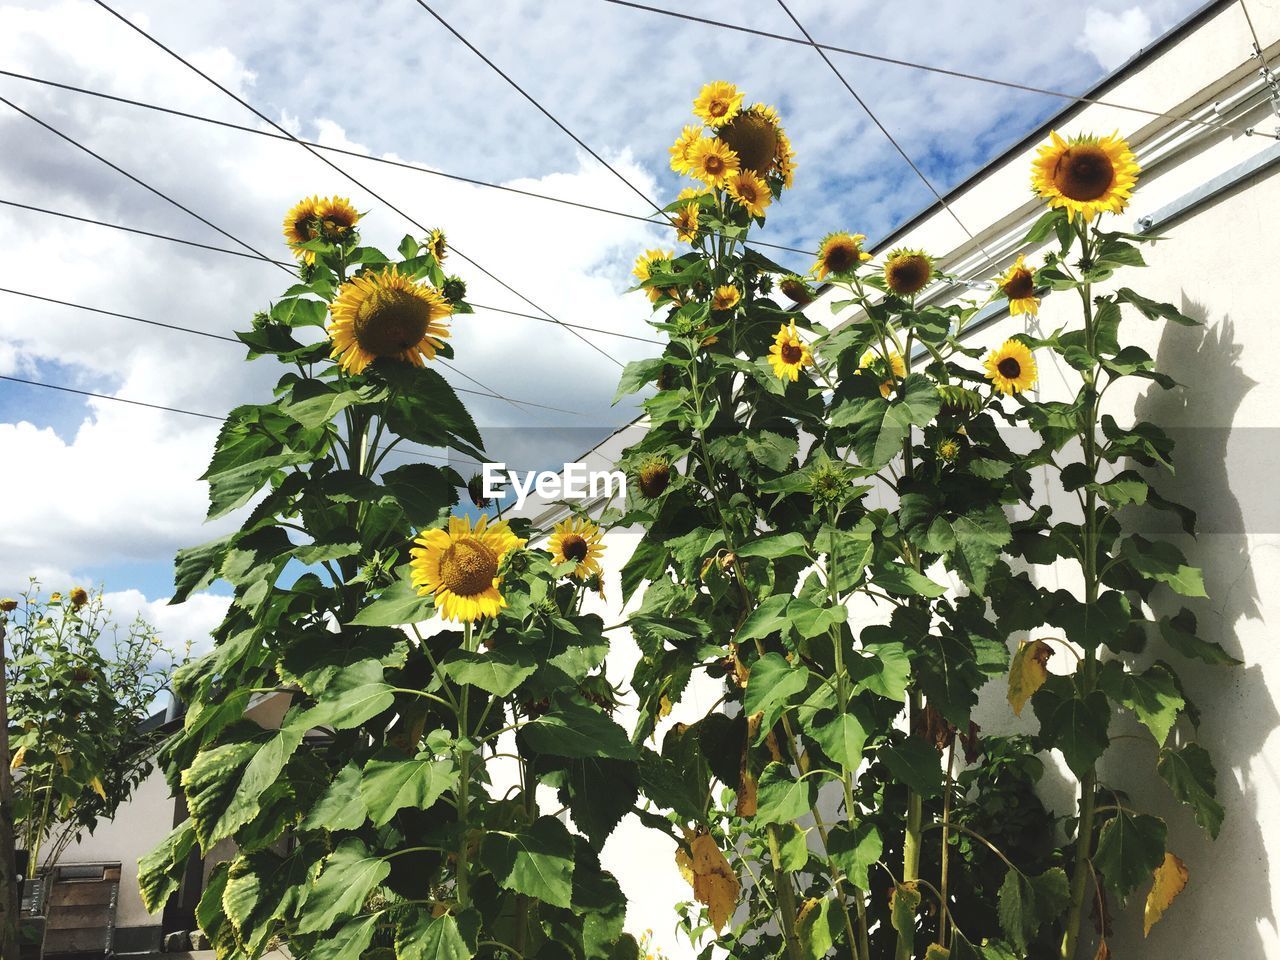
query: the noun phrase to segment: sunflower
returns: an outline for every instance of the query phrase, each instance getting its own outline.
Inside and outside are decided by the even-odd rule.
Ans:
[[[689,155],[692,176],[712,187],[723,187],[729,178],[740,170],[740,161],[737,154],[722,140],[705,138],[696,142],[690,150]]]
[[[766,175],[774,165],[781,132],[776,111],[762,104],[757,104],[741,112],[717,131],[717,135],[737,153],[742,167],[760,176]]]
[[[933,259],[922,251],[902,248],[898,248],[889,254],[884,264],[884,276],[886,284],[890,291],[902,297],[912,296],[924,288],[931,279],[933,271]]]
[[[836,232],[827,235],[821,242],[813,271],[818,280],[823,280],[829,275],[838,276],[849,272],[862,262],[870,259],[870,255],[863,251],[861,244],[867,239],[864,235],[844,232]]]
[[[771,204],[773,197],[768,187],[761,178],[746,168],[730,177],[727,182],[727,190],[730,197],[744,208],[752,217],[764,217],[764,210]]]
[[[774,173],[781,179],[783,187],[788,189],[793,186],[795,167],[795,155],[788,138],[780,131],[778,136],[777,147],[774,162]]]
[[[714,81],[705,85],[693,103],[693,112],[709,126],[716,128],[730,121],[739,114],[744,94],[738,91],[735,85],[724,81]]]
[[[961,451],[961,445],[958,439],[954,438],[946,438],[937,445],[936,451],[939,458],[945,462],[950,463],[954,461],[959,455]]]
[[[716,288],[714,292],[711,307],[712,311],[728,311],[737,306],[741,298],[738,288],[734,285],[723,285]]]
[[[681,207],[673,217],[672,224],[676,230],[678,241],[685,243],[694,243],[699,227],[699,204],[695,202],[690,202]]]
[[[424,244],[438,265],[442,264],[447,256],[448,246],[444,231],[439,228],[434,228],[429,233]]]
[[[668,487],[671,476],[671,469],[669,461],[665,457],[658,455],[650,455],[641,462],[636,476],[637,484],[642,494],[649,499],[657,499]]]
[[[523,546],[526,541],[514,536],[505,520],[489,525],[487,515],[481,515],[473,524],[465,517],[451,516],[447,530],[437,529],[420,532],[411,551],[410,571],[411,581],[420,596],[433,595],[436,607],[444,619],[470,622],[486,616],[495,616],[506,604],[500,592],[499,567],[506,553]]]
[[[69,595],[73,606],[78,608],[83,606],[88,602],[89,596],[88,592],[82,587],[77,586],[71,589]]]
[[[814,298],[813,290],[803,278],[795,274],[788,274],[779,281],[779,290],[795,303],[802,306],[812,302]]]
[[[676,197],[676,202],[694,200],[711,193],[711,188],[705,186],[701,187],[684,187]]]
[[[300,245],[320,237],[317,227],[322,200],[318,195],[302,199],[288,211],[283,222],[283,231],[286,242],[299,258],[308,263],[314,262],[314,252],[296,249]]]
[[[906,373],[905,363],[901,355],[896,351],[891,351],[887,363],[881,355],[874,350],[868,350],[861,358],[859,364],[859,370],[870,369],[878,373],[892,374],[880,383],[880,391],[883,397],[887,399],[893,391],[895,384],[895,380],[905,377]]]
[[[657,249],[648,249],[636,259],[633,266],[633,276],[642,283],[649,279],[654,265],[674,258],[674,251]]]
[[[1024,313],[1033,316],[1037,315],[1039,299],[1035,294],[1034,272],[1025,263],[1025,256],[1019,255],[1016,261],[1004,275],[996,281],[999,288],[1009,301],[1010,314],[1015,316]]]
[[[1049,201],[1050,208],[1065,208],[1071,221],[1078,214],[1086,221],[1103,212],[1119,213],[1124,210],[1141,169],[1127,143],[1116,133],[1107,136],[1081,135],[1068,141],[1053,130],[1050,142],[1041,146],[1032,168],[1032,190]]]
[[[7,598],[0,599],[0,612],[11,612],[17,609],[18,605],[18,601],[12,598]]]
[[[776,335],[767,359],[779,379],[789,379],[793,382],[798,381],[801,369],[814,363],[809,346],[799,337],[794,320],[788,325],[782,325]]]
[[[377,273],[366,274],[344,283],[330,309],[332,319],[327,328],[333,345],[331,355],[345,372],[358,375],[377,357],[391,357],[422,367],[424,358],[432,359],[450,333],[442,320],[452,312],[452,307],[441,293],[428,285],[416,283],[393,265]]]
[[[670,166],[673,171],[679,174],[686,174],[692,171],[689,156],[691,149],[702,137],[703,127],[696,125],[686,125],[669,150],[671,156]]]
[[[346,238],[362,216],[347,198],[334,196],[318,200],[316,214],[319,224],[321,237],[331,242],[337,242]]]
[[[1007,395],[1016,394],[1032,387],[1037,381],[1037,366],[1031,350],[1023,343],[1017,340],[1011,339],[1005,341],[1001,347],[991,351],[985,361],[986,375],[997,392]]]
[[[601,542],[603,534],[599,527],[585,518],[571,518],[557,523],[547,545],[555,564],[577,563],[572,574],[581,580],[601,573],[600,558],[606,548]]]

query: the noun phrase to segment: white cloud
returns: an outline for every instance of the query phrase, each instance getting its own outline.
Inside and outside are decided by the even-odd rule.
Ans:
[[[104,601],[115,622],[123,628],[140,616],[155,629],[164,648],[178,661],[188,654],[198,656],[211,649],[210,633],[223,620],[230,601],[229,597],[206,594],[196,594],[179,606],[168,606],[168,597],[150,600],[137,590],[110,591],[104,595]]]
[[[1153,23],[1147,12],[1141,6],[1135,6],[1116,12],[1095,6],[1091,6],[1086,10],[1082,32],[1075,42],[1076,49],[1093,56],[1102,67],[1109,71],[1118,67],[1151,41],[1155,35]]]

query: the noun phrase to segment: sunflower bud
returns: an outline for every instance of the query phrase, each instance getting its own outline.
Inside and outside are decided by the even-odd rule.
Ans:
[[[936,451],[939,458],[945,462],[950,463],[956,460],[960,454],[962,449],[960,442],[957,438],[946,438],[937,445]]]
[[[475,506],[481,509],[486,509],[492,502],[490,498],[484,495],[484,486],[483,477],[479,474],[475,474],[467,481],[467,491],[470,498]]]
[[[465,281],[456,276],[449,276],[444,281],[442,288],[442,292],[447,300],[451,303],[455,304],[465,300],[467,289]]]
[[[788,298],[798,305],[803,306],[813,301],[814,297],[813,291],[809,284],[802,278],[794,273],[786,276],[780,281],[779,288]]]
[[[666,458],[655,456],[645,461],[640,468],[638,476],[638,483],[641,493],[649,499],[657,499],[668,487],[670,480],[670,466]]]
[[[836,504],[843,499],[850,487],[850,481],[844,470],[836,465],[822,464],[811,473],[809,484],[809,491],[815,502],[826,505]]]

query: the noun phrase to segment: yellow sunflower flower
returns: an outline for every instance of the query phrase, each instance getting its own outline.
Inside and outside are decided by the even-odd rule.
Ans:
[[[891,376],[880,383],[880,391],[883,397],[887,399],[891,394],[895,386],[896,380],[903,378],[906,374],[905,364],[901,355],[896,351],[891,351],[887,363],[881,355],[874,350],[869,350],[860,358],[859,369],[871,369],[875,372],[891,373]]]
[[[779,139],[782,135],[775,110],[759,103],[740,113],[717,131],[717,136],[726,143],[738,154],[742,168],[761,176],[767,175],[774,166]]]
[[[444,231],[439,228],[433,228],[426,238],[425,245],[438,265],[443,264],[448,252],[448,245]]]
[[[321,236],[331,242],[337,242],[346,238],[360,219],[361,215],[347,198],[334,197],[319,199],[316,212],[319,223]]]
[[[932,277],[933,269],[933,262],[931,257],[919,250],[900,248],[890,252],[884,264],[884,279],[889,290],[902,297],[908,297],[917,293],[927,285]]]
[[[489,524],[487,515],[481,515],[473,525],[467,517],[450,516],[448,528],[424,531],[419,534],[410,553],[411,582],[420,596],[433,596],[436,608],[444,619],[470,622],[485,617],[494,617],[507,604],[500,592],[499,566],[506,553],[523,546],[526,541],[514,536],[505,520]]]
[[[824,280],[828,275],[837,276],[848,273],[861,263],[871,258],[862,248],[862,244],[866,239],[865,235],[836,232],[823,237],[813,271],[818,280]]]
[[[752,217],[764,217],[764,211],[774,200],[768,187],[760,177],[748,170],[742,170],[729,178],[727,182],[727,190],[730,197],[744,208]]]
[[[734,84],[723,81],[714,81],[705,85],[693,103],[693,112],[709,126],[718,128],[739,114],[744,94],[738,91]]]
[[[779,132],[774,162],[774,172],[781,180],[784,188],[790,189],[793,185],[795,168],[796,167],[795,156],[789,140],[784,133]]]
[[[799,337],[794,320],[788,325],[782,325],[775,337],[768,356],[768,360],[776,376],[780,379],[788,379],[794,382],[798,381],[801,369],[814,363],[810,347]]]
[[[440,292],[425,284],[416,283],[393,265],[377,273],[365,274],[343,284],[330,308],[331,320],[327,328],[333,346],[331,354],[345,372],[358,375],[377,357],[390,357],[422,367],[424,357],[431,360],[449,335],[448,327],[441,321],[452,313],[452,306]]]
[[[1034,271],[1025,264],[1025,256],[1019,255],[1016,261],[1003,276],[996,281],[999,288],[1009,300],[1010,315],[1027,314],[1031,316],[1037,315],[1039,299],[1035,294]]]
[[[726,143],[718,139],[705,138],[696,142],[690,150],[689,155],[692,175],[709,186],[719,188],[724,186],[729,178],[740,170],[740,162],[738,156]]]
[[[714,292],[711,307],[713,311],[728,311],[737,306],[741,298],[740,292],[735,285],[723,285],[716,288]]]
[[[1038,377],[1036,362],[1030,349],[1019,340],[1009,339],[1000,348],[992,350],[985,361],[986,375],[997,392],[1007,395],[1012,395],[1028,389],[1035,385]]]
[[[699,203],[691,202],[681,207],[674,216],[672,224],[676,230],[678,241],[685,243],[694,243],[699,227]]]
[[[676,197],[676,202],[694,200],[711,193],[711,188],[705,186],[701,187],[684,187]]]
[[[606,547],[601,541],[603,534],[599,527],[585,518],[570,518],[556,524],[554,531],[548,541],[548,548],[551,553],[553,562],[558,565],[569,562],[577,563],[572,575],[582,580],[602,573],[600,559]]]
[[[1050,208],[1065,208],[1071,221],[1079,214],[1086,222],[1102,212],[1119,213],[1125,209],[1141,169],[1127,143],[1116,133],[1107,136],[1083,135],[1066,140],[1053,130],[1050,142],[1041,146],[1032,168],[1032,186],[1036,193],[1048,200]]]
[[[695,125],[686,125],[671,147],[669,148],[671,169],[678,174],[686,174],[691,172],[691,166],[689,156],[691,149],[702,137],[703,127]]]
[[[650,278],[654,264],[672,260],[675,256],[674,251],[658,249],[651,249],[646,251],[635,260],[633,267],[633,276],[642,283]]]
[[[314,251],[297,250],[298,246],[319,237],[318,224],[319,212],[322,202],[320,197],[313,196],[302,199],[288,211],[283,222],[283,232],[286,242],[298,257],[308,263],[314,262]]]

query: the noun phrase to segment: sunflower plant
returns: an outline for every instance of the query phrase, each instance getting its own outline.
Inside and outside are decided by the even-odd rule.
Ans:
[[[1103,381],[1134,374],[1167,383],[1144,355],[1114,339],[1121,303],[1154,318],[1182,316],[1125,288],[1097,300],[1090,286],[1139,258],[1129,236],[1101,233],[1079,217],[1124,205],[1134,172],[1112,138],[1084,142],[1079,182],[1110,162],[1110,187],[1073,182],[1026,242],[1058,236],[1062,247],[1037,271],[1021,256],[995,281],[993,297],[1018,314],[1037,314],[1042,288],[1082,290],[1086,329],[979,346],[968,329],[980,304],[936,305],[928,289],[943,277],[927,251],[895,248],[874,264],[859,233],[837,232],[824,237],[809,278],[785,271],[746,243],[768,208],[733,186],[748,149],[724,135],[744,103],[733,86],[715,82],[694,103],[703,126],[687,126],[671,149],[672,168],[701,182],[667,207],[682,252],[654,248],[638,258],[634,275],[656,308],[652,325],[669,337],[663,356],[628,366],[618,395],[650,386],[645,435],[623,458],[633,480],[626,508],[608,519],[646,531],[622,575],[625,595],[642,594],[628,624],[643,653],[632,681],[642,713],[632,740],[644,745],[698,673],[722,680],[724,696],[702,719],[670,728],[639,760],[650,825],[671,834],[695,900],[681,912],[685,933],[741,957],[972,958],[1074,956],[1089,877],[1126,893],[1156,870],[1151,913],[1157,920],[1182,874],[1155,856],[1155,818],[1139,820],[1123,797],[1098,800],[1096,778],[1083,784],[1080,841],[1063,849],[1053,839],[1064,816],[1036,798],[1047,750],[1069,751],[1071,768],[1102,754],[1074,755],[1090,737],[1103,742],[1112,704],[1159,717],[1166,735],[1183,701],[1161,665],[1141,673],[1122,657],[1104,669],[1097,659],[1100,602],[1120,653],[1146,619],[1139,611],[1157,583],[1190,590],[1199,582],[1173,546],[1123,536],[1113,516],[1122,495],[1167,504],[1126,471],[1110,489],[1104,467],[1129,457],[1148,467],[1167,460],[1168,441],[1150,424],[1124,431],[1096,412]],[[971,720],[981,688],[1006,675],[1018,709],[1034,694],[1037,716],[1049,717],[1037,737],[986,735]],[[1207,754],[1193,746],[1161,753],[1160,770],[1181,798],[1216,811]],[[1099,559],[1090,576],[1118,594],[1047,592],[1022,567],[1076,556],[1082,543]],[[1010,634],[1047,624],[1064,626],[1082,664],[1076,678],[1047,676],[1047,640],[1008,649]],[[1053,527],[1031,471],[1055,464],[1092,519]],[[1039,400],[1036,352],[1048,348],[1062,355],[1086,382],[1074,403]],[[815,298],[812,280],[832,288],[835,313],[855,308],[856,321],[827,327],[800,310]],[[1171,644],[1207,659],[1226,656],[1195,638],[1185,610],[1161,622]],[[788,149],[756,173],[779,201],[795,164]],[[1107,441],[1078,465],[1061,462],[1066,442],[1100,426]],[[1004,431],[1028,424],[1043,441],[1031,455],[1009,449]],[[1085,245],[1078,273],[1067,268],[1071,239]],[[1110,841],[1098,838],[1100,808],[1114,825]],[[774,110],[752,107],[775,125],[774,144],[783,138]]]
[[[189,817],[141,863],[140,886],[149,909],[159,909],[177,888],[191,854],[234,848],[213,870],[196,913],[220,960],[256,958],[278,939],[312,960],[563,957],[578,960],[636,960],[638,943],[621,929],[626,905],[615,880],[599,866],[599,850],[635,797],[637,751],[611,715],[616,698],[601,669],[609,647],[600,617],[582,612],[582,598],[597,581],[602,545],[595,526],[580,518],[543,532],[480,510],[479,490],[449,467],[425,461],[408,443],[483,460],[481,433],[433,361],[452,356],[449,333],[470,314],[462,281],[443,272],[448,247],[441,232],[402,241],[393,257],[361,242],[356,211],[342,198],[310,198],[288,213],[284,236],[300,260],[301,278],[239,335],[251,359],[272,358],[283,368],[272,399],[232,410],[207,469],[211,520],[240,509],[245,518],[237,531],[177,555],[175,603],[219,578],[234,594],[210,652],[176,672],[175,691],[188,708],[182,727],[161,753],[170,782],[186,799]],[[478,499],[464,506],[458,492],[470,488]],[[529,547],[550,532],[549,550]]]

